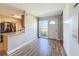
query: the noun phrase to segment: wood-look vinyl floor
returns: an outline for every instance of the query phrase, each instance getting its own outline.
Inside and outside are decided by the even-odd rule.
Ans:
[[[66,54],[63,47],[62,42],[57,40],[53,40],[40,38],[38,39],[37,39],[33,41],[27,45],[23,47],[20,49],[19,49],[8,56],[66,56]]]
[[[2,43],[0,41],[0,52],[2,49]]]
[[[3,51],[3,47],[1,41],[0,44],[0,56],[5,56],[5,53]]]

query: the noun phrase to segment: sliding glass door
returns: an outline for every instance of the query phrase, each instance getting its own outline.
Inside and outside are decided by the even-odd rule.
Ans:
[[[48,20],[39,20],[39,37],[46,38],[48,38]]]

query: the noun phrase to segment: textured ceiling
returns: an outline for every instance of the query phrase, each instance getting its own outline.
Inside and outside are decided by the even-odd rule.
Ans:
[[[60,15],[62,12],[66,4],[64,3],[9,3],[11,4],[7,4],[13,6],[20,9],[27,11],[26,12],[38,17],[44,17],[49,16]]]

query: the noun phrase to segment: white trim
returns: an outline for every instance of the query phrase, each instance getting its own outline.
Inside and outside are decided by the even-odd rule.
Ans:
[[[31,40],[15,48],[10,51],[7,51],[8,56],[9,55],[15,51],[19,49],[28,44],[34,40],[37,38],[35,38]]]

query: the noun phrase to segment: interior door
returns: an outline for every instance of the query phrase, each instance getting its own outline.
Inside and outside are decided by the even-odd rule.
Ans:
[[[51,20],[53,19],[49,20],[48,27],[48,38],[53,39],[58,39],[58,21],[55,19]]]

